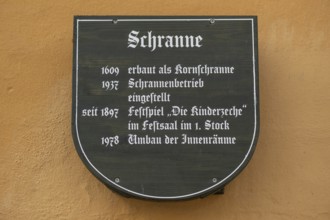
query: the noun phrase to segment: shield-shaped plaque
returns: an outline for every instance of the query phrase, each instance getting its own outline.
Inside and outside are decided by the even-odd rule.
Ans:
[[[244,169],[252,156],[256,145],[259,127],[257,23],[256,17],[94,17],[78,16],[74,20],[73,101],[72,129],[77,152],[87,167],[100,181],[113,190],[127,196],[146,199],[167,200],[177,200],[201,197],[218,192]]]

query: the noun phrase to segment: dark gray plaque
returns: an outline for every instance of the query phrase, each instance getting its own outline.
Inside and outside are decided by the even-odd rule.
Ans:
[[[257,140],[259,125],[257,24],[257,17],[93,17],[79,16],[74,18],[73,101],[72,127],[76,148],[82,160],[90,171],[107,186],[113,190],[127,196],[147,199],[168,200],[188,199],[205,196],[219,191],[244,169],[252,156]]]

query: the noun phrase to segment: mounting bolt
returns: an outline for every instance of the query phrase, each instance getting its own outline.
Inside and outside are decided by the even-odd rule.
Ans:
[[[211,18],[210,21],[211,24],[214,24],[215,23],[215,19]]]
[[[115,182],[118,183],[120,182],[120,179],[119,178],[115,178]]]
[[[117,19],[113,19],[113,24],[117,24],[118,22],[118,20]]]
[[[213,178],[212,181],[214,183],[216,183],[218,181],[217,178]]]

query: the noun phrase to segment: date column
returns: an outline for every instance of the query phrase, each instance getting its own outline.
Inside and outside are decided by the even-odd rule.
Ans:
[[[114,93],[118,92],[119,84],[119,80],[116,80],[120,72],[120,71],[119,67],[107,66],[103,66],[105,67],[101,67],[101,76],[102,74],[101,88],[107,93]],[[105,119],[110,119],[114,120],[118,119],[119,112],[119,108],[118,107],[110,106],[106,106],[100,109],[100,117],[104,118]],[[118,135],[110,135],[108,136],[104,136],[100,137],[100,144],[105,147],[113,147],[119,144],[120,143]]]

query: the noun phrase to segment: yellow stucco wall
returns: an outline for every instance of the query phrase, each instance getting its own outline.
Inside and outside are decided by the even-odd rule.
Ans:
[[[0,176],[0,219],[122,219],[127,220],[196,219],[287,219],[326,220],[330,219],[330,45],[330,0],[281,0],[275,1],[255,0],[249,1],[243,0],[223,1],[209,0],[199,1],[195,0],[183,1],[148,0],[129,1],[117,0],[95,1],[50,1],[0,0]],[[248,166],[236,179],[227,186],[225,194],[185,202],[152,202],[124,198],[110,191],[87,170],[75,151],[71,135],[71,100],[73,15],[257,15],[259,22],[259,61],[261,126],[259,140],[255,154]]]

